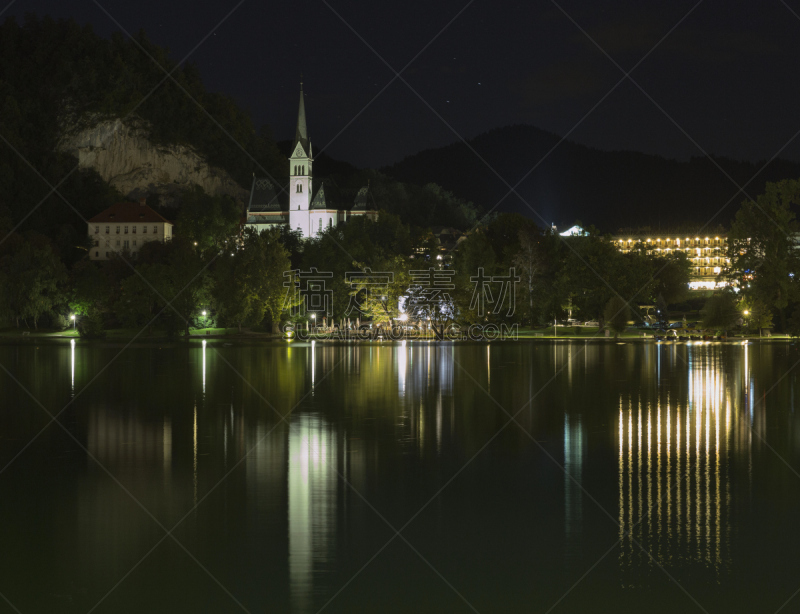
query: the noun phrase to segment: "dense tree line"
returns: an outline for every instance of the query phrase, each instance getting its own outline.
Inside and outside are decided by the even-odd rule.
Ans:
[[[720,294],[709,307],[710,314],[714,314],[722,329],[729,329],[740,323],[748,330],[774,327],[776,331],[800,335],[800,263],[800,225],[795,214],[800,202],[800,180],[784,180],[779,182],[766,184],[765,192],[753,200],[745,200],[737,211],[728,240],[728,254],[730,265],[723,275],[731,285],[728,291]]]
[[[53,241],[37,232],[15,232],[0,248],[0,283],[9,290],[0,295],[0,314],[7,322],[20,327],[66,326],[70,314],[77,314],[82,335],[99,337],[106,327],[159,330],[170,335],[188,334],[190,328],[218,326],[274,331],[279,323],[309,318],[292,310],[301,299],[293,284],[310,271],[330,274],[323,284],[330,297],[329,313],[318,312],[329,323],[348,319],[388,326],[402,311],[440,327],[451,321],[467,325],[491,321],[540,325],[569,314],[586,319],[618,319],[619,313],[629,316],[629,305],[661,295],[677,301],[686,285],[687,263],[682,258],[666,260],[635,253],[623,255],[599,235],[565,238],[540,230],[533,222],[515,214],[500,214],[465,236],[451,256],[442,253],[431,231],[406,224],[397,216],[383,210],[376,221],[357,216],[307,241],[285,228],[257,233],[250,228],[240,232],[236,206],[228,197],[211,197],[198,192],[187,195],[185,208],[178,216],[175,237],[170,243],[147,242],[135,256],[122,252],[108,261],[94,263],[85,257],[70,264],[64,261]],[[491,307],[484,313],[475,309],[476,276],[483,274],[491,285],[493,277],[509,277],[512,268],[516,277],[502,312]],[[445,288],[433,297],[434,277],[444,279]],[[607,307],[612,299],[624,301],[609,317]]]

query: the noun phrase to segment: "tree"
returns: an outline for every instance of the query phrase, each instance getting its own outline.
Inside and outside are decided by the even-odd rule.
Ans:
[[[176,238],[165,246],[166,258],[164,262],[144,262],[136,266],[136,273],[126,278],[122,283],[120,295],[115,306],[115,312],[125,325],[131,327],[140,326],[159,314],[158,324],[171,336],[182,330],[187,336],[200,305],[209,302],[211,279],[207,272],[208,262],[204,261],[188,242]]]
[[[625,300],[617,296],[613,296],[607,303],[604,310],[604,318],[606,325],[614,334],[615,340],[627,327],[629,311],[628,305]]]
[[[773,317],[772,312],[766,304],[758,298],[751,295],[745,295],[738,305],[738,309],[745,328],[750,331],[772,327]]]
[[[202,188],[197,185],[183,193],[181,200],[181,208],[176,221],[176,234],[196,245],[200,252],[218,253],[223,249],[229,249],[238,233],[242,215],[241,209],[231,196],[213,196],[206,194]]]
[[[658,294],[655,301],[656,315],[656,320],[659,327],[663,329],[668,328],[670,323],[669,320],[668,307],[667,303],[662,295]]]
[[[32,320],[34,328],[38,328],[39,321],[42,316],[66,301],[65,289],[67,278],[66,269],[59,259],[57,254],[45,238],[35,234],[30,234],[25,237],[16,236],[9,239],[12,244],[8,253],[0,259],[0,287],[4,288],[0,296],[0,306],[15,323],[18,328],[21,321]]]
[[[737,307],[736,299],[732,291],[724,291],[710,297],[701,311],[703,318],[703,324],[704,328],[726,332],[734,327],[740,318],[741,315]]]
[[[279,320],[282,308],[284,292],[284,272],[291,270],[288,253],[281,242],[279,230],[265,230],[259,234],[253,229],[244,230],[242,246],[231,255],[223,254],[214,271],[214,286],[212,294],[221,319],[236,325],[241,333],[242,326],[259,324],[268,313],[273,324]]]
[[[791,207],[800,204],[800,180],[785,180],[777,183],[767,183],[765,193],[757,197],[756,201],[748,200],[743,203],[737,213],[728,239],[728,255],[731,262],[727,275],[730,281],[738,286],[744,295],[757,298],[778,315],[781,327],[785,328],[790,304],[800,300],[795,274],[800,274],[800,257],[793,239],[800,228]]]
[[[685,253],[676,251],[673,255],[662,257],[652,257],[652,263],[654,279],[651,291],[654,295],[663,297],[667,305],[679,303],[685,300],[688,296],[691,264]]]
[[[71,273],[71,289],[69,306],[72,313],[83,317],[79,319],[79,330],[82,337],[97,338],[104,336],[104,314],[107,310],[110,296],[109,280],[103,273],[98,263],[84,260],[76,264]]]

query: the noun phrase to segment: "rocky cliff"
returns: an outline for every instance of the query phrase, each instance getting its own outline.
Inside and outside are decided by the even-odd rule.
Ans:
[[[214,195],[231,195],[242,205],[250,193],[231,178],[228,172],[211,166],[191,147],[180,145],[156,145],[149,140],[147,125],[139,120],[104,119],[95,121],[83,121],[81,127],[72,126],[66,129],[60,143],[60,148],[71,153],[77,157],[82,168],[93,168],[114,187],[131,199],[158,193],[164,205],[172,205],[181,191],[194,185],[202,187],[206,193]]]

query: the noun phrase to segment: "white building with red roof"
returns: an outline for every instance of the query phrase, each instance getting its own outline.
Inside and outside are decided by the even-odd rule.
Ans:
[[[140,199],[139,203],[131,202],[116,203],[88,221],[88,233],[91,240],[90,260],[107,260],[116,254],[125,252],[134,257],[145,243],[155,241],[165,242],[171,240],[173,232],[173,224],[150,207],[145,204],[145,199]]]

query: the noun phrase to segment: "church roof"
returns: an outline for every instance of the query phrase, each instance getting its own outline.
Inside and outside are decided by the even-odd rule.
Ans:
[[[319,209],[327,209],[328,207],[325,192],[325,184],[321,183],[318,188],[314,196],[310,205],[310,210]]]
[[[251,188],[251,192],[248,207],[248,211],[262,212],[265,211],[278,211],[281,209],[278,198],[276,194],[275,187],[269,178],[258,178],[254,176]]]
[[[369,185],[369,184],[359,189],[354,200],[352,211],[365,211],[373,209],[372,204],[373,200]]]

